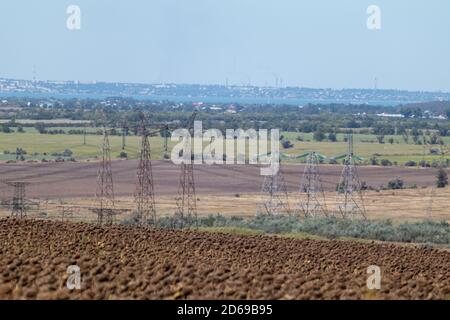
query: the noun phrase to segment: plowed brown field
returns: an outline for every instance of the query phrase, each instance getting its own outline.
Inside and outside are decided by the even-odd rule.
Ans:
[[[450,299],[450,252],[446,250],[387,244],[361,243],[346,241],[316,241],[264,236],[245,236],[187,231],[153,230],[138,230],[120,226],[102,227],[86,224],[77,224],[43,221],[2,219],[0,223],[0,299],[160,299],[346,299],[362,299],[379,298]],[[68,265],[78,265],[81,270],[81,290],[69,291],[66,287]],[[376,264],[382,271],[381,290],[367,290],[367,267]]]
[[[28,163],[12,164],[0,164],[0,175],[2,180],[24,181],[30,183],[27,187],[27,195],[32,198],[47,199],[94,197],[96,187],[98,162],[82,162],[76,163],[66,162],[64,163],[44,163],[32,164]],[[201,195],[232,195],[238,193],[259,193],[264,177],[260,175],[260,167],[251,165],[195,165],[196,192]],[[385,185],[396,176],[404,180],[405,185],[430,186],[435,184],[436,169],[429,168],[388,167],[358,167],[360,179],[370,186],[377,187]],[[180,167],[169,161],[153,161],[153,175],[155,183],[157,196],[177,194],[179,181]],[[114,190],[116,196],[132,196],[135,188],[137,161],[130,160],[128,161],[112,161],[112,168],[114,179]],[[334,191],[338,183],[343,166],[333,165],[324,165],[320,167],[321,177],[326,191]],[[304,165],[284,165],[283,170],[289,192],[297,192],[302,174],[304,170]],[[0,197],[4,192],[7,196],[11,191],[4,185],[0,183]]]

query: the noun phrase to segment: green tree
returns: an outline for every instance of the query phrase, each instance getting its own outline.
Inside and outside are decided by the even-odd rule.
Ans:
[[[437,179],[436,184],[438,188],[445,188],[448,184],[448,176],[446,171],[444,168],[440,168],[438,171],[437,175]]]
[[[402,179],[398,178],[395,179],[388,182],[388,189],[395,189],[393,190],[399,189],[403,189],[404,185],[404,183]]]
[[[331,142],[337,142],[337,138],[336,133],[332,132],[331,131],[328,135],[328,140]]]
[[[9,133],[13,132],[10,127],[6,124],[3,124],[1,127],[1,131],[4,133]]]
[[[124,159],[128,158],[128,154],[127,153],[122,151],[122,153],[121,151],[119,157],[123,159]]]
[[[415,126],[412,130],[411,135],[412,133],[413,140],[415,144],[418,144],[419,142],[419,137],[421,133],[421,131],[416,128]]]
[[[46,132],[46,128],[44,124],[42,123],[36,123],[35,125],[35,129],[41,134],[47,133]]]
[[[319,142],[323,141],[326,137],[326,136],[322,129],[320,128],[319,128],[314,132],[313,137],[314,140]]]
[[[281,140],[283,141],[281,142],[284,149],[294,148],[293,147],[294,145],[292,144],[290,140],[283,139],[285,140]]]
[[[384,140],[385,136],[383,135],[379,135],[378,134],[377,139],[380,144],[384,144]]]

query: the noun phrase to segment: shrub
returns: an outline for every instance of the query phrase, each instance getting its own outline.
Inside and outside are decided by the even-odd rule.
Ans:
[[[313,139],[316,141],[320,142],[324,140],[326,136],[325,137],[325,133],[321,130],[319,129],[315,131],[313,135]]]
[[[384,144],[384,140],[385,136],[383,135],[379,135],[378,134],[377,139],[379,143],[380,144]]]
[[[2,124],[1,128],[1,132],[6,133],[13,133],[14,131],[6,124]]]
[[[328,140],[331,142],[337,142],[337,137],[335,133],[334,132],[330,132],[328,135]]]
[[[442,168],[441,167],[438,171],[437,176],[436,186],[439,188],[445,188],[448,184],[448,178],[446,170]]]
[[[284,149],[288,149],[293,147],[294,145],[290,142],[292,141],[286,140],[282,140],[282,145]]]
[[[375,166],[379,165],[378,159],[376,157],[372,157],[370,160],[370,164]]]
[[[123,159],[126,158],[124,159],[128,158],[128,156],[126,152],[122,151],[121,153],[120,151],[119,157]]]
[[[433,155],[438,155],[440,154],[440,150],[435,148],[431,148],[429,151],[430,154]]]
[[[73,154],[73,152],[69,149],[65,149],[62,154],[64,157],[71,157]]]
[[[35,125],[35,129],[41,134],[43,134],[47,132],[46,129],[45,125],[41,123],[36,123]]]
[[[336,238],[345,237],[386,241],[443,244],[450,244],[450,225],[446,222],[436,222],[427,220],[422,222],[394,224],[389,220],[359,220],[341,219],[333,217],[321,218],[300,219],[294,216],[274,216],[262,215],[254,218],[246,219],[235,217],[228,218],[218,214],[202,218],[198,221],[200,227],[225,227],[257,230],[276,234],[301,232],[320,236],[332,239]],[[170,226],[167,221],[169,218],[161,218],[157,224],[161,226],[163,225]]]
[[[262,215],[252,218],[246,219],[238,217],[225,217],[218,214],[197,219],[199,227],[233,228],[250,229],[261,231],[272,234],[295,233],[306,233],[326,237],[331,239],[343,237],[347,237],[378,240],[385,241],[440,244],[446,244],[450,245],[450,225],[446,222],[436,222],[427,220],[422,222],[394,224],[389,220],[380,220],[376,221],[368,220],[359,220],[341,219],[333,217],[302,219],[295,216],[274,216]],[[167,217],[159,218],[158,226],[165,228],[170,228],[171,224],[171,218]]]
[[[408,167],[413,167],[417,166],[417,163],[414,161],[411,160],[406,162],[405,163],[404,165]]]
[[[401,179],[399,177],[388,182],[387,188],[390,189],[394,190],[399,189],[403,189],[404,187],[404,181]]]

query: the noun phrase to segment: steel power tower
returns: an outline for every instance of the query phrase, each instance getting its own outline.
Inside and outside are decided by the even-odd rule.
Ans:
[[[6,181],[5,184],[13,187],[13,195],[11,205],[11,217],[16,218],[27,218],[26,193],[26,186],[29,183],[21,182],[14,182]]]
[[[280,155],[280,166],[276,174],[265,176],[262,187],[261,192],[261,200],[258,206],[257,211],[257,215],[268,215],[273,216],[285,214],[291,214],[291,208],[290,210],[287,188],[281,166],[281,159],[282,155]]]
[[[353,143],[353,134],[347,134],[348,148],[347,154],[334,158],[335,160],[344,158],[344,165],[337,191],[337,213],[341,215],[344,218],[350,218],[352,219],[360,216],[366,219],[366,210],[365,210],[362,192],[362,185],[358,175],[357,168],[355,164],[355,159],[362,159],[354,154]]]
[[[104,224],[111,225],[114,221],[114,217],[116,213],[115,209],[114,196],[113,181],[111,165],[111,154],[110,156],[111,149],[107,130],[104,125],[103,132],[102,155],[98,170],[97,183],[96,196],[98,207],[94,211],[98,216],[98,222],[100,225]]]
[[[59,208],[60,210],[61,221],[64,222],[68,221],[74,218],[74,207],[69,205],[65,205],[62,201],[60,201],[60,205],[57,206],[58,210]]]
[[[178,195],[176,199],[176,206],[177,206],[175,214],[173,218],[173,228],[189,228],[193,226],[197,227],[197,213],[196,198],[194,174],[194,163],[192,155],[190,160],[186,159],[181,163],[181,169],[178,192]],[[188,120],[188,124],[187,128],[192,138],[193,136],[193,132],[194,122],[198,112],[195,111]],[[192,146],[186,139],[183,151],[191,150]]]
[[[298,213],[306,217],[328,216],[328,211],[326,205],[324,191],[321,179],[320,178],[319,167],[320,159],[324,159],[325,157],[315,152],[309,152],[296,157],[299,158],[306,158],[306,164],[300,184],[300,196],[298,208]]]
[[[150,143],[148,137],[150,133],[147,131],[146,124],[146,117],[142,112],[141,117],[140,132],[142,136],[140,148],[140,154],[137,172],[136,189],[134,195],[136,206],[136,224],[139,226],[144,226],[148,224],[156,227],[156,211],[154,189],[154,184],[152,170]]]
[[[169,129],[169,125],[167,124],[166,123],[163,127],[164,146],[164,152],[163,159],[165,160],[170,159],[170,157],[168,151],[168,145]]]
[[[128,123],[127,119],[124,119],[122,123],[122,150],[125,150],[126,146],[126,138],[128,135],[129,130]]]
[[[440,159],[438,167],[438,170],[444,169],[446,166],[446,155],[448,151],[448,150],[441,136],[439,135],[438,139],[440,154]],[[438,186],[434,185],[431,189],[430,196],[426,210],[426,215],[427,219],[431,220],[432,218],[433,207],[434,203],[434,199],[435,199]]]

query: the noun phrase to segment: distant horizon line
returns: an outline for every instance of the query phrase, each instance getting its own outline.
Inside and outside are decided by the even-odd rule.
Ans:
[[[297,89],[316,90],[344,91],[347,90],[376,91],[390,91],[414,93],[431,93],[450,94],[450,91],[436,90],[413,90],[409,89],[375,88],[366,88],[362,87],[358,88],[354,87],[353,88],[347,87],[349,88],[341,87],[343,88],[320,87],[294,86],[282,86],[278,87],[274,86],[251,85],[237,84],[203,83],[198,83],[156,82],[152,83],[138,82],[115,81],[95,80],[68,80],[32,79],[14,78],[0,77],[0,80],[2,80],[36,82],[53,83],[76,84],[92,85],[95,84],[120,84],[143,85],[153,86],[162,85],[189,86],[217,86],[224,87],[247,88],[256,88],[277,89],[275,90],[293,88]]]

